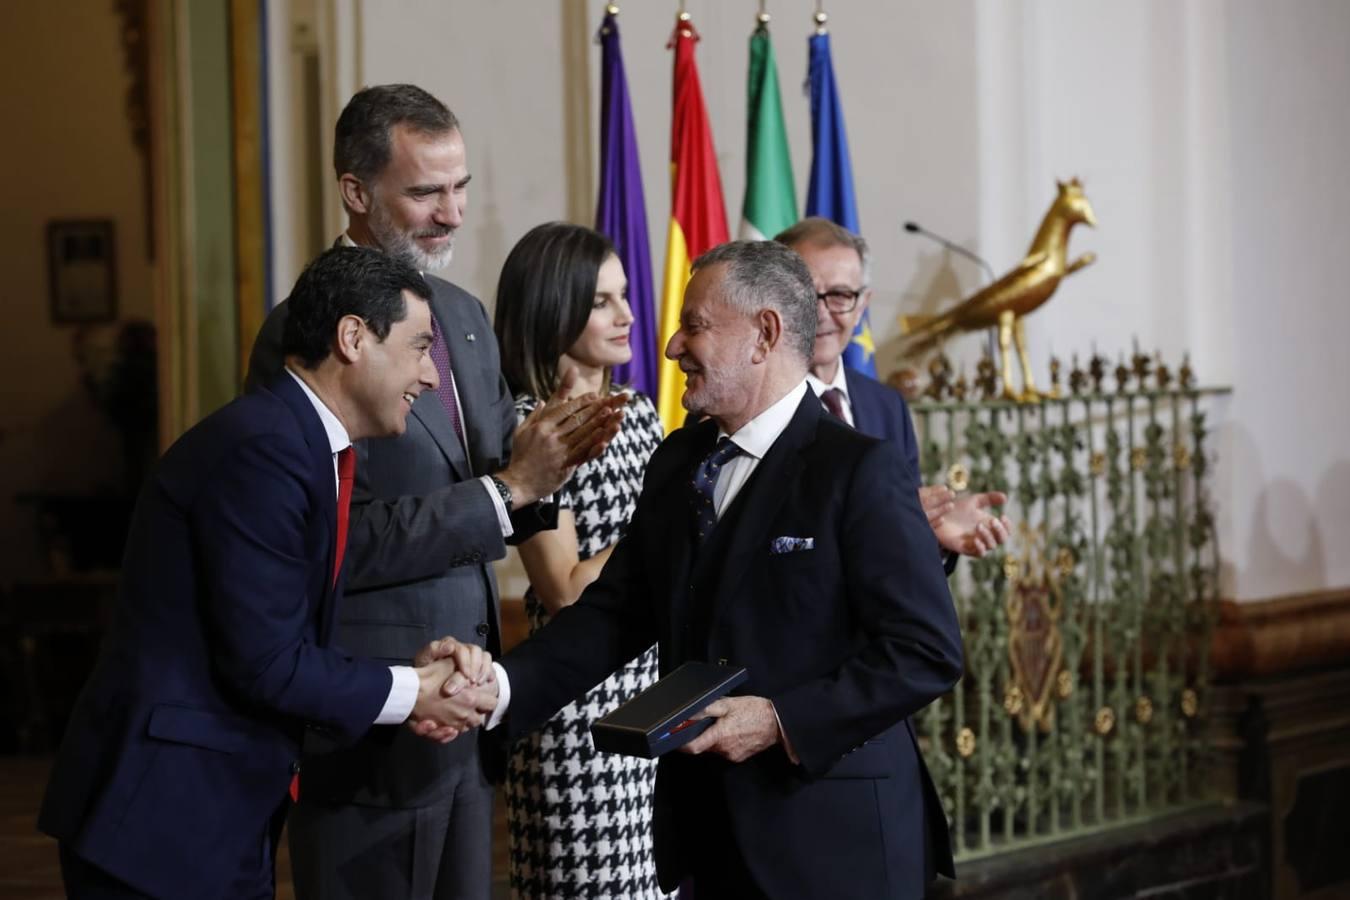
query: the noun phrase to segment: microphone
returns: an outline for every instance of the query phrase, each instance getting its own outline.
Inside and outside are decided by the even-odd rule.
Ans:
[[[988,262],[968,249],[926,229],[912,221],[905,221],[903,225],[904,230],[908,232],[922,235],[940,244],[947,249],[971,260],[983,267],[992,283],[996,277],[994,271]]]

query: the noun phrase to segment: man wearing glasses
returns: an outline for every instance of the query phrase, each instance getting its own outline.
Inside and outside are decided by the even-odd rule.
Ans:
[[[868,436],[899,443],[916,482],[922,485],[917,441],[908,408],[900,393],[842,364],[842,356],[870,299],[868,246],[865,240],[823,217],[808,217],[779,234],[774,240],[794,250],[807,264],[816,286],[819,322],[807,382],[829,412]],[[992,514],[991,508],[1006,503],[1007,497],[1000,492],[957,495],[944,485],[920,487],[920,501],[942,549],[949,575],[959,554],[981,557],[1007,539],[1009,526],[1006,518]]]

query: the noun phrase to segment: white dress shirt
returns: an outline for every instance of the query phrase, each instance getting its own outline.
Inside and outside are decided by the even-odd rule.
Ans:
[[[851,398],[849,394],[843,362],[839,361],[836,365],[836,373],[829,384],[809,372],[805,379],[818,398],[830,389],[837,389],[841,392],[843,399],[842,407],[843,411],[843,419],[849,426],[855,426],[852,410]]]
[[[410,666],[390,666],[392,681],[390,692],[374,724],[381,725],[403,723],[411,713],[417,697],[419,681],[416,671]],[[332,455],[335,491],[339,491],[337,454],[352,445],[345,427],[337,417],[296,373],[287,366],[286,371],[298,384],[314,408],[322,423],[328,439]]]

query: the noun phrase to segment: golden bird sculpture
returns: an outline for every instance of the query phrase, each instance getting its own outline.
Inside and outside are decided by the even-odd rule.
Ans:
[[[1026,350],[1023,318],[1046,302],[1054,293],[1063,277],[1095,262],[1095,253],[1086,253],[1067,264],[1067,239],[1073,226],[1080,222],[1095,227],[1095,215],[1077,177],[1066,182],[1057,181],[1058,195],[1042,221],[1028,252],[1016,268],[959,303],[948,311],[918,324],[901,338],[901,353],[908,357],[928,351],[955,333],[997,327],[1003,397],[1020,402],[1035,402],[1043,396],[1035,387]],[[1014,389],[1011,376],[1010,344],[1015,344],[1022,372],[1022,390]]]

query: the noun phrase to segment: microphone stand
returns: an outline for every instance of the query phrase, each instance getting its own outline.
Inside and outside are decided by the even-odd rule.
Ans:
[[[991,284],[996,280],[995,272],[987,261],[970,250],[937,234],[926,229],[914,221],[907,221],[903,223],[904,230],[909,233],[918,234],[936,242],[948,250],[964,257],[980,265],[987,274]],[[997,358],[995,329],[991,328],[987,331],[988,351],[991,358]]]

